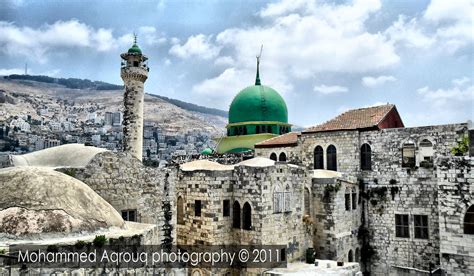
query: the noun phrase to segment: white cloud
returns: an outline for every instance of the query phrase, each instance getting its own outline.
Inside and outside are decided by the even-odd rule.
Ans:
[[[418,89],[417,93],[422,96],[425,101],[429,102],[435,106],[441,108],[445,110],[449,108],[449,106],[454,106],[454,108],[461,108],[461,106],[466,104],[470,106],[472,112],[474,97],[474,85],[465,85],[470,80],[460,79],[456,79],[452,81],[454,85],[453,87],[442,89],[444,88],[431,89],[427,86]]]
[[[151,46],[156,45],[161,45],[167,42],[167,39],[164,34],[159,34],[154,26],[143,26],[138,29],[137,40],[138,38],[138,43],[141,45],[142,41],[147,45]]]
[[[23,68],[9,68],[11,69],[0,68],[0,76],[4,76],[14,74],[24,75],[25,69]],[[42,72],[35,72],[34,70],[28,69],[28,74],[31,75],[38,75],[49,76],[53,77],[58,75],[60,71],[60,69],[55,69]]]
[[[432,0],[426,10],[424,16],[426,19],[438,22],[441,21],[472,21],[472,14],[474,3],[472,0],[448,0],[450,1],[442,0]]]
[[[238,70],[234,68],[228,68],[215,78],[207,79],[198,84],[194,85],[192,89],[194,93],[197,93],[204,96],[205,100],[207,100],[209,105],[227,110],[231,98],[240,90],[249,85],[247,80],[252,77],[246,72]]]
[[[217,56],[220,51],[220,47],[214,45],[211,40],[213,36],[206,36],[202,34],[199,34],[194,36],[190,36],[187,41],[183,45],[177,44],[173,45],[169,51],[169,53],[182,59],[186,59],[194,57],[202,59],[211,59]]]
[[[403,15],[399,15],[398,20],[393,23],[384,33],[390,40],[398,46],[404,46],[410,48],[417,48],[430,49],[429,53],[453,54],[463,48],[472,44],[474,40],[472,11],[474,10],[474,1],[470,0],[454,0],[450,1],[440,0],[432,0],[424,12],[422,16],[416,17],[409,19]]]
[[[473,20],[472,13],[474,9],[474,1],[470,0],[452,0],[448,1],[438,0],[432,0],[426,10],[424,15],[424,19],[429,22],[434,24],[437,28],[436,35],[442,47],[442,50],[452,53],[456,52],[459,49],[472,44],[474,40],[473,29]]]
[[[391,76],[390,76],[380,75],[382,76],[374,77],[368,76],[362,78],[362,84],[367,87],[374,87],[382,85],[388,82],[393,82],[397,80],[395,77]]]
[[[302,13],[309,13],[314,12],[316,8],[314,1],[302,0],[285,0],[280,2],[272,3],[268,4],[265,8],[260,11],[259,14],[262,17],[272,17],[284,15],[295,12]]]
[[[214,44],[225,52],[225,56],[219,57],[215,60],[215,64],[227,63],[233,68],[225,70],[219,77],[209,78],[194,86],[193,92],[202,91],[204,86],[222,89],[234,88],[223,102],[228,102],[235,93],[246,86],[252,84],[256,66],[255,57],[258,53],[262,44],[264,45],[260,71],[262,83],[271,86],[284,95],[293,92],[293,84],[295,80],[302,81],[309,79],[322,72],[347,73],[371,72],[377,70],[388,68],[397,64],[399,59],[392,42],[388,41],[385,35],[379,32],[368,32],[364,22],[373,14],[380,10],[381,4],[379,0],[356,0],[349,4],[328,4],[310,0],[304,1],[296,1],[284,0],[280,2],[269,4],[258,13],[262,20],[261,24],[251,27],[227,29],[217,34]],[[237,78],[246,78],[237,84],[227,86],[224,81],[224,77],[229,75],[229,70],[233,70]],[[175,44],[169,52],[184,57],[191,56],[185,51],[180,49],[190,42],[190,38],[184,45]],[[200,34],[201,40],[205,41],[206,37]],[[233,58],[232,65],[227,57]],[[239,76],[237,72],[246,72]],[[215,92],[219,89],[210,89]]]
[[[338,85],[333,86],[319,85],[320,86],[315,86],[313,90],[316,92],[323,94],[331,94],[347,92],[348,90],[348,88],[343,86],[336,86]]]
[[[470,78],[466,77],[461,77],[463,78],[460,78],[452,80],[452,83],[457,86],[462,86],[470,82]]]
[[[133,42],[133,34],[126,34],[119,37],[114,37],[112,29],[98,28],[94,28],[77,20],[74,19],[66,21],[57,21],[52,24],[45,24],[37,28],[24,27],[20,27],[11,22],[0,21],[0,52],[13,57],[24,56],[30,59],[44,64],[52,53],[63,53],[67,50],[73,48],[86,48],[91,51],[106,52],[122,47],[130,46]],[[158,34],[155,28],[151,26],[143,26],[138,29],[138,37],[146,46],[159,45],[165,43],[166,39],[163,34]]]
[[[0,51],[11,56],[24,56],[43,63],[48,59],[47,54],[53,52],[57,52],[67,48],[88,48],[98,51],[107,51],[114,47],[115,42],[110,29],[99,28],[97,30],[87,25],[76,20],[71,20],[67,21],[58,21],[52,24],[46,24],[36,29],[28,27],[19,27],[11,23],[0,21]]]
[[[159,0],[158,4],[157,5],[157,11],[159,12],[163,12],[166,6],[165,0]]]
[[[365,29],[364,24],[369,15],[380,8],[380,1],[356,1],[351,5],[338,5],[316,4],[311,1],[300,1],[303,6],[310,2],[318,7],[312,13],[296,14],[298,13],[284,14],[289,10],[285,8],[277,8],[276,4],[271,4],[260,13],[264,15],[280,15],[275,17],[267,18],[269,22],[263,26],[248,28],[238,28],[228,29],[217,35],[216,41],[224,46],[234,50],[234,60],[240,63],[238,67],[249,68],[254,67],[253,55],[258,53],[261,44],[264,44],[262,63],[265,63],[270,70],[270,75],[276,74],[276,70],[290,78],[308,78],[319,72],[365,72],[391,66],[398,63],[399,59],[392,44],[387,41],[383,34],[369,32]],[[290,2],[284,0],[282,3],[290,6]],[[268,41],[269,46],[264,46]]]
[[[229,66],[234,64],[235,62],[233,58],[229,56],[220,56],[222,57],[218,57],[214,62],[215,65],[219,65]]]
[[[7,69],[4,68],[0,69],[0,76],[4,76],[14,74],[24,74],[24,69],[17,68],[13,68]]]
[[[452,80],[452,86],[447,88],[442,88],[432,89],[427,86],[418,89],[417,93],[422,99],[425,105],[420,103],[421,110],[412,114],[406,114],[412,124],[419,125],[421,121],[424,124],[437,124],[459,122],[464,122],[468,120],[474,120],[474,87],[469,79],[465,78]]]
[[[394,43],[400,43],[407,47],[423,48],[427,48],[432,46],[436,40],[433,36],[428,36],[419,24],[417,19],[415,18],[408,20],[406,16],[400,15],[396,21],[384,32]]]
[[[192,91],[197,94],[205,96],[204,98],[209,105],[226,110],[231,100],[238,92],[246,87],[254,84],[255,78],[255,72],[250,70],[242,70],[232,67],[226,69],[216,77],[207,79],[193,86]],[[293,87],[280,80],[276,79],[270,86],[283,95],[284,95],[293,89]]]

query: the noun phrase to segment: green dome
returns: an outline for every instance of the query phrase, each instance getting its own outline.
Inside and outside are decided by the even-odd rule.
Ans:
[[[213,150],[209,148],[204,149],[201,153],[201,154],[206,155],[211,155],[213,152]]]
[[[129,48],[128,53],[135,53],[140,54],[142,53],[141,50],[135,42],[130,49]]]
[[[230,105],[229,114],[229,124],[236,123],[258,121],[275,121],[277,122],[288,123],[288,113],[286,104],[284,100],[277,91],[269,87],[261,85],[254,85],[246,88],[239,92]]]

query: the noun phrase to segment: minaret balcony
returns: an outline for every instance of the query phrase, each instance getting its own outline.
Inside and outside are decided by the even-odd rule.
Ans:
[[[121,75],[122,79],[137,79],[143,81],[147,80],[149,69],[146,65],[142,65],[137,67],[127,66],[122,66],[121,69]]]

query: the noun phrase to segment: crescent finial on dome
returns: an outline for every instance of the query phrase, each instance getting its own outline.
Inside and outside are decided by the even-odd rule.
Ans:
[[[261,85],[261,83],[259,75],[259,68],[260,60],[262,53],[263,47],[263,43],[261,46],[260,54],[256,56],[257,62],[257,67],[256,78],[255,85]]]

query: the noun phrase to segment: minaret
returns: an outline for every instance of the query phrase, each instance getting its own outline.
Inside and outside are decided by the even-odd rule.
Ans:
[[[133,46],[126,53],[122,53],[121,57],[123,60],[121,66],[121,78],[123,79],[125,87],[124,100],[123,133],[123,149],[125,152],[129,152],[142,162],[143,132],[143,116],[144,94],[144,83],[148,76],[149,69],[146,62],[148,58],[143,54],[137,44],[136,37],[135,35]]]

